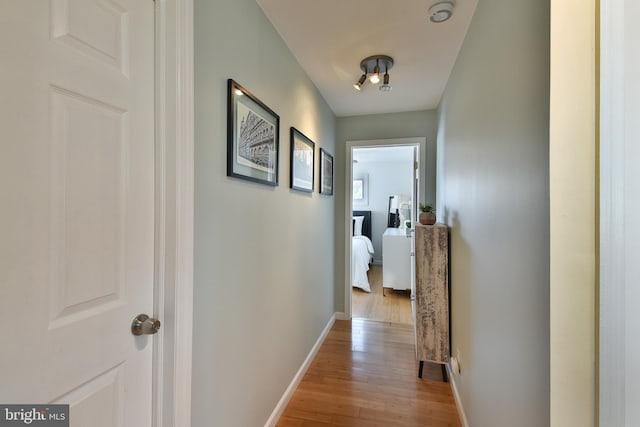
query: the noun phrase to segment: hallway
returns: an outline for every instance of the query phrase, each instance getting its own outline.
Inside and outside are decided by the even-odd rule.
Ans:
[[[411,326],[355,319],[351,321],[336,321],[278,423],[279,427],[294,426],[340,426],[397,427],[424,426],[428,427],[461,426],[450,385],[442,382],[440,365],[426,364],[423,380],[417,377],[418,363],[415,359],[412,330]]]

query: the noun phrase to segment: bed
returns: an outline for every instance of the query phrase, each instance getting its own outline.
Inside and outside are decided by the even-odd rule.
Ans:
[[[373,246],[371,240],[371,211],[353,211],[352,220],[352,260],[351,264],[352,286],[359,288],[366,292],[371,292],[371,289],[367,274],[374,252]]]

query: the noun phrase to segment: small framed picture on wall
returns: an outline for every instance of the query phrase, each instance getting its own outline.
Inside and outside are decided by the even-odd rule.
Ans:
[[[364,206],[368,205],[368,175],[364,174],[354,176],[352,187],[352,197],[354,205]]]
[[[333,166],[333,156],[326,151],[322,148],[320,148],[320,194],[331,195],[333,194],[333,177],[334,173]]]
[[[314,165],[315,143],[295,128],[291,126],[290,131],[291,144],[290,161],[290,173],[291,175],[290,188],[305,192],[313,192],[314,186]]]

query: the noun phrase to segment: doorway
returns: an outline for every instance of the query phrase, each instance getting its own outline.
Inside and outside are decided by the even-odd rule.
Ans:
[[[419,166],[425,164],[426,138],[405,138],[401,139],[347,141],[346,163],[345,184],[345,255],[345,318],[355,317],[387,322],[412,324],[411,304],[413,268],[413,241],[410,226],[416,216],[417,204],[423,197],[425,170]],[[399,252],[406,254],[401,257],[404,279],[392,286],[389,277],[385,277],[383,266],[383,240],[387,242],[387,253],[393,244],[401,245]],[[361,263],[353,257],[361,257],[357,234],[362,231],[356,220],[365,215],[369,218],[372,261],[368,268]],[[394,273],[389,266],[386,271]],[[383,285],[390,288],[383,290]]]

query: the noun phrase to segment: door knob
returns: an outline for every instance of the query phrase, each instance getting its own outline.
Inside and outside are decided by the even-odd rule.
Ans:
[[[151,318],[145,314],[140,314],[134,318],[131,327],[131,332],[137,336],[147,334],[151,335],[157,333],[160,328],[161,324],[159,320]]]

